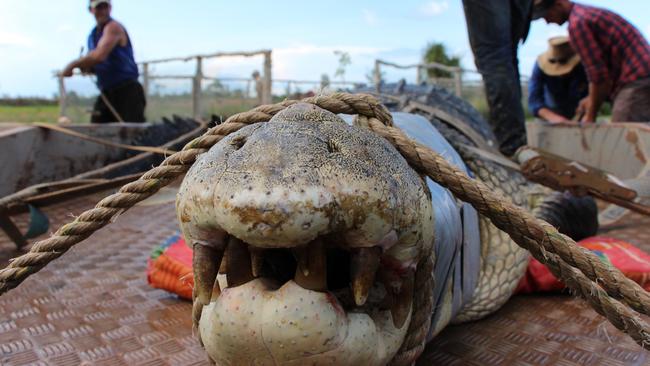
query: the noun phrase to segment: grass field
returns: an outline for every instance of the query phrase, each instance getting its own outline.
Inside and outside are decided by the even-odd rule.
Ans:
[[[56,123],[59,117],[59,107],[55,105],[44,105],[14,106],[0,105],[0,122],[9,122],[28,123],[37,122]],[[148,121],[161,121],[163,117],[171,117],[175,115],[186,117],[192,116],[192,110],[191,99],[182,96],[178,97],[171,96],[159,97],[152,96],[148,100],[146,115]],[[222,116],[224,119],[231,115],[254,108],[256,104],[255,99],[212,98],[205,96],[201,101],[202,117],[207,120],[213,115]],[[92,106],[89,100],[85,100],[82,104],[69,104],[66,109],[66,114],[73,123],[87,123],[90,118],[90,111]]]
[[[52,106],[49,105],[45,106],[0,106],[0,122],[53,122],[57,120],[59,112],[58,106]]]
[[[11,122],[28,123],[37,122],[56,123],[59,117],[59,107],[55,105],[14,106],[0,105],[0,122]],[[89,119],[89,114],[84,107],[78,106],[72,106],[67,109],[67,114],[74,122],[86,123]]]

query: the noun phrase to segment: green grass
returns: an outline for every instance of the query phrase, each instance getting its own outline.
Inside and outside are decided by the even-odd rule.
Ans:
[[[11,122],[26,123],[39,122],[56,123],[59,117],[59,107],[55,105],[18,106],[8,106],[0,105],[0,122]],[[89,115],[82,106],[72,106],[67,109],[67,114],[74,123],[86,123],[89,119]]]
[[[55,105],[13,106],[0,105],[0,122],[7,122],[30,123],[37,122],[56,123],[59,117],[59,107]],[[192,110],[191,99],[186,97],[154,97],[149,97],[146,112],[147,121],[161,121],[163,117],[170,117],[175,114],[184,117],[192,117]],[[212,114],[226,118],[234,114],[252,109],[256,106],[256,101],[252,99],[218,98],[203,97],[201,101],[202,117],[208,120]],[[87,123],[90,118],[91,105],[71,104],[66,107],[66,114],[73,123]]]
[[[59,112],[58,106],[0,106],[0,122],[53,122],[57,120]]]
[[[181,116],[188,117],[192,116],[192,108],[191,99],[186,97],[178,97],[168,96],[162,97],[150,96],[147,101],[146,117],[150,121],[158,121],[165,117],[170,117],[175,114]],[[256,106],[256,100],[250,99],[202,96],[201,101],[201,114],[204,119],[209,119],[211,115],[222,116],[224,119],[234,114],[252,109]]]

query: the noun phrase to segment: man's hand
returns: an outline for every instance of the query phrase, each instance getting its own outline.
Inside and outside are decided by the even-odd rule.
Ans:
[[[66,77],[70,77],[73,75],[74,65],[73,63],[69,64],[68,64],[61,73],[62,76]]]
[[[588,95],[580,101],[576,110],[576,116],[579,121],[584,122],[594,122],[596,116],[592,112],[590,115],[589,111],[592,110],[592,101]]]
[[[94,74],[92,66],[88,68],[80,68],[81,73],[84,75]]]
[[[545,107],[542,107],[538,112],[539,117],[551,123],[555,123],[570,122],[570,120],[563,116],[557,113],[556,113],[550,109]]]
[[[78,67],[83,73],[87,73],[91,72],[93,67],[107,59],[109,55],[117,44],[122,40],[126,40],[126,33],[122,27],[116,22],[110,22],[105,28],[103,36],[100,39],[96,49],[93,50],[86,55],[68,64],[61,74],[65,77],[69,77],[73,75],[73,70]]]
[[[611,80],[599,83],[589,83],[589,95],[581,101],[577,109],[577,112],[582,112],[585,114],[580,121],[583,122],[595,122],[599,110],[602,104],[607,98],[611,89]]]

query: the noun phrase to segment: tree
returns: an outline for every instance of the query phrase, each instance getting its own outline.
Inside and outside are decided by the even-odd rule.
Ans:
[[[226,90],[225,86],[220,81],[215,79],[210,85],[206,88],[207,92],[216,94],[218,95],[225,92]]]
[[[329,87],[330,85],[330,80],[329,76],[325,73],[324,72],[321,76],[321,80],[320,85],[321,90],[323,90]]]
[[[339,57],[337,70],[335,72],[334,77],[340,77],[343,82],[345,82],[345,77],[344,77],[346,70],[347,66],[351,65],[351,60],[350,56],[348,52],[336,50],[334,54]]]
[[[447,50],[444,44],[437,42],[429,42],[427,45],[423,53],[423,63],[439,63],[447,66],[458,67],[460,66],[460,56],[450,56],[447,52]],[[428,69],[427,74],[429,78],[449,78],[453,76],[452,74],[446,71],[437,69]]]

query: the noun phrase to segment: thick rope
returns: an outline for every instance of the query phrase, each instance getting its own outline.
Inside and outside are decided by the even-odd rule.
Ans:
[[[112,147],[135,151],[156,153],[167,156],[172,154],[176,151],[169,150],[164,148],[151,146],[143,146],[124,144],[92,136],[58,125],[37,122],[32,124],[34,126],[55,131],[99,144]]]
[[[638,287],[630,286],[629,281],[615,269],[605,268],[598,259],[577,249],[574,242],[558,233],[533,217],[527,212],[509,203],[507,199],[494,194],[481,183],[472,180],[435,153],[407,138],[400,130],[393,128],[390,114],[383,105],[372,96],[338,93],[332,95],[307,98],[301,102],[311,103],[335,113],[358,114],[362,123],[390,141],[405,157],[413,167],[449,189],[459,198],[474,205],[477,210],[491,219],[495,225],[512,236],[517,243],[535,253],[543,263],[548,263],[558,276],[574,291],[587,299],[598,312],[605,315],[616,327],[631,335],[637,342],[646,348],[648,328],[634,313],[608,295],[621,298],[632,307],[646,314],[650,303],[645,292]],[[204,135],[187,144],[181,151],[169,157],[159,166],[144,174],[138,181],[125,185],[119,192],[100,201],[95,208],[81,214],[74,222],[64,225],[52,237],[36,243],[28,253],[15,259],[8,267],[0,271],[0,295],[17,286],[30,275],[36,272],[100,228],[106,225],[135,204],[147,198],[188,170],[198,156],[229,134],[249,124],[267,121],[275,114],[298,101],[286,101],[278,104],[261,106],[250,111],[232,116],[225,123],[210,130]],[[414,325],[409,327],[409,335],[396,360],[414,360],[422,351],[430,324],[417,319],[430,319],[432,313],[430,308],[424,307],[413,312]],[[424,279],[421,272],[416,278],[416,286],[431,286],[433,281]],[[607,282],[606,293],[592,281]]]
[[[450,190],[456,197],[471,204],[483,215],[489,218],[496,227],[509,234],[516,243],[531,252],[536,259],[552,268],[560,269],[559,276],[570,289],[581,295],[600,313],[604,315],[619,329],[631,335],[642,347],[650,349],[650,328],[640,321],[625,322],[621,319],[634,315],[633,320],[639,317],[614,299],[619,299],[632,308],[647,315],[650,299],[645,291],[615,268],[607,266],[591,253],[577,246],[573,240],[561,234],[553,227],[536,218],[532,214],[513,204],[506,198],[493,192],[481,182],[471,179],[463,172],[449,163],[441,156],[410,139],[399,129],[384,126],[371,118],[359,122],[390,141],[402,154],[413,168],[428,175],[433,180]],[[600,284],[607,292],[595,285]]]
[[[28,277],[37,272],[50,262],[67,252],[71,247],[85,239],[93,233],[113,221],[121,214],[139,202],[149,197],[187,171],[195,161],[197,156],[206,151],[224,137],[249,124],[268,121],[274,114],[299,101],[286,101],[278,104],[260,106],[248,112],[233,115],[226,122],[211,129],[201,136],[188,143],[182,150],[168,157],[158,166],[145,173],[140,179],[124,186],[116,193],[103,199],[92,209],[84,212],[73,221],[61,227],[49,238],[35,243],[29,252],[12,260],[8,267],[0,271],[0,295],[19,285]],[[335,113],[358,114],[383,121],[386,125],[392,125],[392,117],[384,105],[370,95],[352,95],[345,93],[336,93],[331,95],[307,98],[301,102],[313,104]]]
[[[554,276],[564,283],[573,293],[577,294],[590,304],[590,305],[596,312],[605,317],[618,329],[629,335],[638,344],[646,350],[650,350],[650,327],[639,315],[624,304],[611,297],[599,286],[586,277],[582,272],[563,261],[558,255],[550,253],[545,253],[535,239],[519,237],[515,240],[527,243],[524,247],[529,248],[532,255],[546,265]]]

